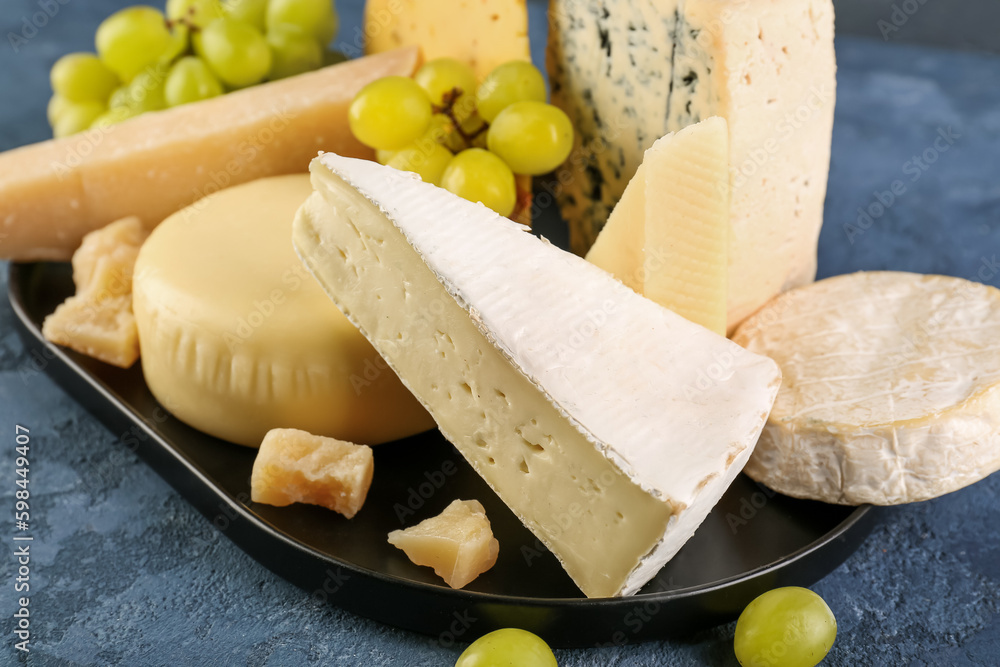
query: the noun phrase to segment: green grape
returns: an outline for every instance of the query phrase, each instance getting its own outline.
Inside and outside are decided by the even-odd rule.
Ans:
[[[558,667],[555,656],[543,639],[528,631],[512,628],[507,628],[488,633],[471,644],[461,655],[454,667]]]
[[[271,50],[262,33],[249,24],[225,18],[214,20],[201,30],[199,38],[195,40],[196,52],[208,65],[216,76],[224,83],[235,88],[240,88],[259,83],[268,73],[271,66]]]
[[[53,66],[50,73],[51,84],[54,92],[61,97],[73,102],[85,102],[89,101],[106,102],[112,91],[120,84],[117,76],[101,62],[97,55],[89,53],[71,53],[60,58]]]
[[[325,67],[338,64],[346,61],[349,58],[344,54],[342,52],[330,49],[326,49],[323,53],[322,62],[322,67]]]
[[[109,110],[94,120],[90,126],[92,128],[105,130],[112,126],[136,116],[142,112],[126,106],[120,106]]]
[[[432,140],[424,138],[414,144],[394,153],[386,163],[387,165],[400,170],[417,173],[424,182],[440,185],[445,170],[452,160],[454,156],[447,148]]]
[[[60,114],[53,126],[53,133],[55,137],[63,137],[78,133],[89,128],[94,121],[106,111],[106,105],[102,102],[88,101],[86,102],[67,102],[64,108],[60,110]]]
[[[231,18],[251,25],[262,32],[266,30],[266,16],[268,0],[226,0],[223,8],[225,15]]]
[[[334,9],[332,0],[269,0],[266,15],[266,25],[268,30],[279,24],[293,24],[314,35],[323,47],[329,43],[337,31],[339,22],[338,17]]]
[[[73,103],[57,94],[52,96],[47,106],[47,118],[50,125],[54,127],[58,119],[64,115]]]
[[[427,130],[432,117],[431,103],[425,91],[410,78],[401,76],[388,76],[368,84],[355,96],[349,110],[349,125],[355,137],[364,144],[376,149],[399,150],[414,142]]]
[[[123,84],[114,90],[110,96],[108,105],[109,109],[113,109],[121,107],[125,107],[129,105],[129,84]]]
[[[508,106],[495,118],[488,131],[488,147],[508,164],[516,174],[541,175],[553,170],[567,159],[573,147],[573,127],[567,115],[556,107],[541,102],[523,101]]]
[[[170,42],[159,58],[157,62],[167,63],[171,63],[188,51],[191,43],[191,28],[181,23],[177,23],[170,27]]]
[[[223,17],[223,9],[219,0],[167,0],[166,7],[166,17],[173,21],[182,21],[191,27],[202,28],[215,19]]]
[[[835,641],[837,629],[835,617],[823,599],[808,589],[796,587],[783,587],[764,593],[749,604],[739,617],[735,631],[734,650],[739,663],[744,667],[814,667],[825,657]]]
[[[544,79],[540,71],[529,62],[523,61],[511,61],[495,68],[484,80],[477,90],[477,106],[479,114],[490,124],[507,107],[516,102],[525,101],[546,102],[546,91]]]
[[[97,29],[95,40],[97,51],[102,62],[124,82],[129,82],[137,74],[151,64],[157,62],[170,47],[174,41],[163,14],[151,7],[143,6],[132,6],[116,12],[103,21]]]
[[[400,151],[393,150],[376,150],[376,161],[380,164],[387,165],[394,155]]]
[[[208,67],[201,59],[193,56],[187,56],[176,62],[171,69],[165,82],[164,93],[165,102],[169,107],[173,107],[214,97],[223,94],[223,89],[221,84]]]
[[[313,35],[292,24],[278,24],[267,32],[266,38],[272,52],[272,63],[268,79],[275,80],[318,69],[322,62],[322,49]]]
[[[516,187],[513,173],[506,163],[491,152],[480,148],[472,148],[463,151],[454,157],[448,165],[441,179],[441,186],[453,193],[467,200],[481,203],[503,216],[508,216],[513,212],[516,202]]]
[[[457,89],[462,93],[453,103],[453,107],[456,117],[461,120],[470,117],[475,111],[475,104],[476,76],[472,69],[464,63],[454,58],[439,58],[430,61],[423,65],[414,75],[414,79],[428,94],[433,104],[437,106],[444,106],[445,95]]]
[[[165,85],[168,72],[166,66],[151,66],[142,72],[136,75],[128,86],[127,94],[125,98],[125,106],[139,113],[161,110],[167,107],[165,96]]]

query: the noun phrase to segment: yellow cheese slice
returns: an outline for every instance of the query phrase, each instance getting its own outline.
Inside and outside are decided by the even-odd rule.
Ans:
[[[357,443],[374,444],[409,436],[433,427],[433,421],[359,332],[330,301],[296,256],[291,241],[292,222],[297,209],[312,191],[308,175],[291,175],[259,180],[219,192],[171,216],[155,229],[139,253],[132,285],[145,380],[155,397],[180,420],[209,434],[255,448],[272,428],[293,428]]]
[[[629,287],[677,313],[722,335],[726,335],[727,315],[728,252],[730,220],[729,141],[725,119],[714,117],[659,139],[645,154],[644,160],[587,257],[589,261],[607,270]]]
[[[406,46],[420,46],[426,61],[441,57],[452,57],[469,63],[481,81],[495,67],[512,60],[530,60],[527,7],[525,0],[494,0],[487,2],[471,0],[367,0],[365,10],[366,53],[375,54]]]
[[[267,176],[307,172],[309,161],[322,149],[370,159],[374,153],[356,140],[348,129],[347,110],[357,91],[373,80],[391,75],[412,75],[420,57],[415,48],[369,57],[242,90],[208,100],[140,116],[111,127],[27,146],[0,154],[0,259],[31,260],[68,260],[85,234],[126,216],[136,215],[150,228],[188,204],[221,189]]]

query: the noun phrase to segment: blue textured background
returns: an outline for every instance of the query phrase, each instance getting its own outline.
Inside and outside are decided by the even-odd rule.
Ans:
[[[28,360],[13,328],[13,315],[4,301],[0,307],[0,572],[0,664],[65,665],[451,665],[462,649],[371,622],[315,601],[245,556],[50,380],[37,374],[23,381],[16,369]],[[865,41],[839,36],[839,94],[827,218],[820,250],[820,273],[825,276],[862,269],[898,269],[959,275],[1000,285],[1000,183],[1000,58]],[[814,587],[829,603],[839,620],[839,639],[824,665],[1000,665],[1000,543],[997,514],[1000,474],[939,500],[884,511],[880,524],[856,555]],[[92,49],[92,33],[101,18],[126,2],[122,0],[51,0],[60,11],[15,54],[6,38],[41,8],[37,0],[3,0],[0,15],[0,150],[48,138],[44,115],[48,68],[63,52]],[[28,657],[13,650],[12,615],[15,608],[13,542],[14,424],[31,427],[31,496],[34,525],[31,568],[32,651]],[[680,642],[655,642],[631,647],[558,652],[560,665],[733,665],[730,624]],[[852,243],[848,226],[898,179],[907,191]],[[911,161],[932,147],[939,131],[950,130],[956,142],[923,170]],[[339,1],[346,36],[359,22],[360,2]],[[532,4],[536,35],[544,26],[543,4]],[[540,55],[542,38],[533,40]]]

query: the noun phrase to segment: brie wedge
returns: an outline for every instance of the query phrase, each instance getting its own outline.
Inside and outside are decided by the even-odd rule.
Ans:
[[[533,533],[554,553],[577,584],[589,598],[637,592],[688,540],[745,464],[764,424],[780,383],[780,373],[773,361],[754,354],[634,293],[601,269],[526,232],[523,227],[415,177],[375,163],[326,154],[311,163],[314,192],[299,211],[292,236],[299,255],[337,305],[373,344],[430,412],[443,433]]]
[[[957,278],[890,272],[869,272],[831,278],[781,296],[744,323],[733,339],[750,350],[773,357],[781,366],[785,380],[759,444],[745,472],[780,493],[834,503],[891,505],[932,498],[971,484],[1000,469],[1000,349],[995,340],[1000,327],[1000,290]]]

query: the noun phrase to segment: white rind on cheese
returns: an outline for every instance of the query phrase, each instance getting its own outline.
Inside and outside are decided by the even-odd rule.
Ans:
[[[730,244],[729,321],[731,329],[780,292],[813,281],[816,269],[816,253],[828,177],[836,83],[832,0],[682,0],[622,1],[610,8],[598,0],[551,0],[548,60],[553,103],[567,112],[577,129],[574,153],[561,170],[559,197],[562,213],[570,224],[572,249],[582,255],[589,249],[642,160],[643,152],[662,136],[716,114],[729,122],[732,166],[732,232]]]
[[[293,238],[301,257],[343,312],[359,327],[431,413],[441,429],[521,520],[551,549],[586,595],[594,597],[635,593],[687,541],[744,465],[762,428],[780,382],[777,366],[635,294],[602,270],[531,235],[519,225],[409,175],[373,163],[325,154],[312,163],[315,192],[299,212]]]
[[[733,339],[754,352],[771,356],[781,366],[786,380],[746,472],[755,479],[784,494],[834,503],[890,505],[929,499],[969,485],[1000,469],[1000,324],[1000,290],[956,278],[872,271],[833,278],[784,294],[742,325]]]

